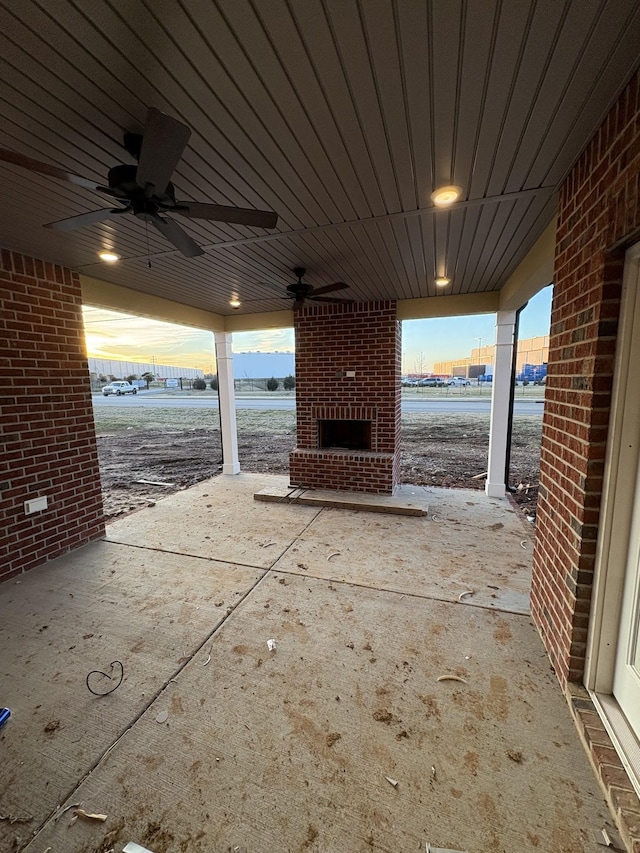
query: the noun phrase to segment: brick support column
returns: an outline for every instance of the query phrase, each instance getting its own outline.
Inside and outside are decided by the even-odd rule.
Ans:
[[[391,300],[370,303],[310,304],[295,310],[296,365],[297,448],[290,456],[290,478],[292,485],[309,487],[391,494],[400,476],[400,395],[401,325],[397,319],[396,304]],[[371,446],[363,450],[350,447],[319,447],[320,433],[319,423],[324,420],[366,422]]]
[[[87,357],[85,348],[79,275],[65,268],[2,249],[0,256],[0,429],[2,444],[0,464],[0,581],[19,574],[104,535],[104,517]],[[47,498],[46,508],[27,514],[24,502],[38,497]]]
[[[543,427],[536,543],[533,557],[532,612],[562,685],[581,680],[583,676],[599,522],[621,287],[624,248],[640,238],[640,85],[636,73],[563,184],[560,196],[546,399]]]

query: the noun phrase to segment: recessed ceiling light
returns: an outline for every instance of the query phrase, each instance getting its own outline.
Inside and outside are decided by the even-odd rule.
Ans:
[[[458,200],[462,193],[462,188],[457,186],[450,185],[441,187],[433,192],[431,195],[431,199],[435,205],[442,206],[446,206],[451,204]]]
[[[235,297],[230,300],[229,299],[229,304],[232,308],[236,309],[240,307],[241,305],[241,301],[237,298]]]
[[[120,260],[120,256],[118,254],[108,251],[101,251],[98,256],[103,261],[110,263],[114,263]]]
[[[439,286],[445,286],[449,284],[450,283],[450,279],[448,277],[444,276],[440,276],[435,278],[435,284]]]

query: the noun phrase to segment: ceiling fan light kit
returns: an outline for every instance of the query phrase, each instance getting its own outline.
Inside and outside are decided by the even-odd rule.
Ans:
[[[10,150],[0,149],[0,160],[110,196],[120,207],[108,207],[49,223],[44,227],[69,231],[129,213],[154,226],[185,258],[204,254],[204,250],[190,237],[173,218],[164,218],[165,214],[176,214],[185,218],[200,219],[270,229],[275,228],[278,218],[275,212],[204,203],[177,200],[171,178],[192,133],[187,126],[154,108],[149,108],[143,135],[125,132],[123,145],[130,155],[138,161],[138,165],[116,165],[109,170],[105,186]]]

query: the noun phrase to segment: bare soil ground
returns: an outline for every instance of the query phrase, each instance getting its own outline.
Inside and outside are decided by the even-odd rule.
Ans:
[[[103,486],[105,517],[109,519],[149,505],[166,496],[220,473],[222,460],[217,412],[188,409],[100,408],[95,409],[100,466]],[[410,414],[403,417],[402,458],[402,483],[459,488],[484,489],[484,480],[475,476],[486,472],[490,416],[461,414]],[[288,457],[296,442],[295,413],[286,411],[237,410],[240,464],[243,471],[288,474]],[[542,419],[538,417],[515,417],[513,427],[510,484],[517,489],[513,496],[527,516],[535,516],[539,467],[540,441]]]

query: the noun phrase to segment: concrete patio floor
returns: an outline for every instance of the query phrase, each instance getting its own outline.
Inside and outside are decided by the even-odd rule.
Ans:
[[[424,518],[253,501],[258,490],[287,480],[260,474],[215,478],[109,525],[107,538],[0,586],[0,702],[12,710],[10,722],[0,731],[0,850],[32,853],[120,853],[129,840],[160,853],[244,850],[247,853],[276,851],[424,851],[426,844],[468,853],[596,851],[595,835],[611,818],[526,606],[533,537],[508,502],[488,499],[480,492],[415,488],[415,501],[429,507]],[[123,662],[123,683],[108,696],[92,696],[84,680],[93,669],[113,675],[111,661]],[[70,826],[69,803],[108,817],[104,822],[79,820]],[[103,689],[117,682],[92,674],[88,684]]]

